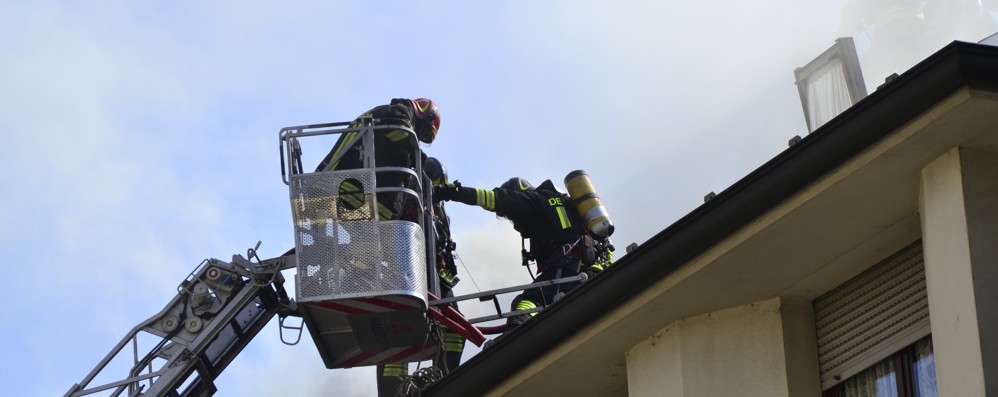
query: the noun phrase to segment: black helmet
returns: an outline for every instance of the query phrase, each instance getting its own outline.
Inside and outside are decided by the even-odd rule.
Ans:
[[[512,177],[507,181],[500,186],[501,189],[512,190],[533,190],[534,186],[524,179],[517,177]]]
[[[423,166],[423,171],[431,180],[434,185],[440,185],[448,182],[448,175],[446,169],[439,160],[433,157],[429,157],[425,159]]]

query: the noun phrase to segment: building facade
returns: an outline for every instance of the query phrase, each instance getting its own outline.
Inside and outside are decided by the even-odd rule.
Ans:
[[[611,268],[473,358],[427,391],[430,396],[593,396],[998,396],[998,217],[998,47],[954,42],[882,87],[631,252]]]

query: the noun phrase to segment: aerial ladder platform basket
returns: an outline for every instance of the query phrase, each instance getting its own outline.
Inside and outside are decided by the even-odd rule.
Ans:
[[[369,118],[351,122],[287,127],[280,131],[282,176],[289,189],[295,235],[295,249],[297,261],[296,296],[302,318],[327,368],[343,368],[397,362],[419,361],[432,358],[438,353],[439,341],[435,340],[426,317],[429,293],[437,290],[436,274],[427,272],[427,263],[433,263],[433,233],[426,233],[432,214],[423,209],[429,201],[429,182],[423,180],[420,148],[413,132],[405,126],[378,126]],[[330,159],[335,165],[347,151],[362,150],[362,168],[313,172],[303,172],[300,139],[321,135],[335,135],[342,150]],[[412,145],[415,168],[375,165],[375,134],[396,133],[408,133],[407,143]],[[396,215],[403,208],[416,208],[405,221]]]

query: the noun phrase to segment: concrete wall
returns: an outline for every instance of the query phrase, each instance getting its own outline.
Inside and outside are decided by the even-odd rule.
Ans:
[[[743,306],[731,308],[677,321],[626,351],[628,395],[632,397],[653,396],[698,397],[729,396],[819,396],[820,392],[812,313],[809,303],[783,300],[775,298]]]
[[[998,287],[998,180],[998,153],[956,148],[937,159],[923,169],[920,201],[927,288],[936,365],[937,385],[940,396],[998,396]]]

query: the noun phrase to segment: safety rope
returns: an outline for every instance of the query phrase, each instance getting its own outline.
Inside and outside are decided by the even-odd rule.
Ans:
[[[460,256],[455,253],[453,253],[454,257],[461,263],[461,265],[465,272],[469,277],[477,290],[477,292],[481,292],[481,289],[475,280],[472,274],[468,268],[463,261],[463,260]]]

